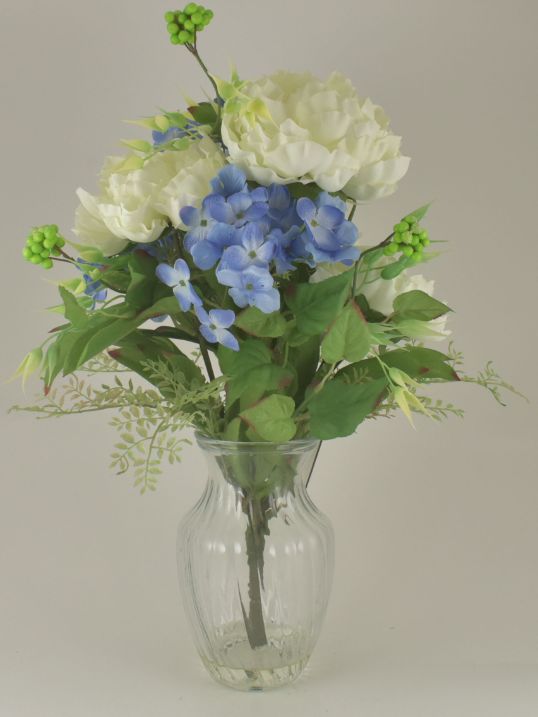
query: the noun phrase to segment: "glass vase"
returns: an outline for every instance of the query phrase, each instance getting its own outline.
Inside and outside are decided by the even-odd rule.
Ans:
[[[220,683],[241,690],[262,690],[286,685],[302,674],[317,641],[328,601],[333,575],[334,541],[331,523],[314,505],[307,492],[307,486],[320,446],[317,440],[300,440],[282,444],[229,442],[197,436],[197,440],[206,457],[209,475],[203,495],[181,522],[178,531],[178,569],[183,601],[201,659],[210,674]]]

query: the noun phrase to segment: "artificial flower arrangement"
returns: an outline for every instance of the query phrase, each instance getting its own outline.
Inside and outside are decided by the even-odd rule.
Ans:
[[[235,71],[228,82],[210,73],[199,55],[198,39],[214,14],[191,2],[184,10],[165,14],[171,43],[185,47],[198,62],[212,85],[212,97],[181,111],[163,111],[138,123],[152,131],[152,139],[126,141],[130,154],[105,160],[97,196],[79,189],[73,241],[63,238],[55,224],[33,228],[22,253],[28,261],[50,270],[56,261],[71,264],[76,276],[58,284],[62,304],[52,310],[65,316],[42,345],[29,353],[18,371],[25,378],[40,369],[46,396],[30,409],[43,418],[115,408],[112,424],[121,433],[111,461],[119,473],[130,472],[141,491],[154,490],[163,458],[174,464],[185,440],[179,431],[190,426],[206,439],[257,445],[331,439],[352,434],[365,419],[393,416],[400,409],[411,421],[414,411],[438,419],[463,413],[452,404],[428,398],[422,391],[436,383],[466,381],[483,385],[501,402],[499,389],[510,388],[489,365],[476,378],[463,373],[461,353],[424,346],[447,338],[448,305],[433,297],[433,283],[412,270],[438,256],[424,223],[428,204],[394,220],[386,237],[368,245],[361,242],[357,225],[362,203],[392,195],[410,165],[381,107],[359,97],[349,80],[335,72],[324,82],[307,73],[281,72],[255,80],[243,80]],[[257,491],[256,500],[248,498],[249,613],[242,608],[251,648],[267,644],[259,600],[265,536],[270,534],[268,492]],[[84,375],[100,375],[104,370],[116,375],[113,382],[96,387]],[[123,380],[124,370],[138,374],[144,381]],[[53,385],[60,374],[69,377],[61,388]],[[255,522],[252,506],[259,506],[263,518]]]

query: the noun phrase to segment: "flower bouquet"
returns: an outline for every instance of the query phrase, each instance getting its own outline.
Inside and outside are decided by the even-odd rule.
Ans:
[[[64,238],[54,223],[32,229],[22,253],[27,260],[49,271],[57,261],[71,265],[74,277],[57,283],[62,304],[52,309],[63,317],[40,346],[28,354],[17,371],[24,379],[39,369],[46,389],[38,404],[19,408],[54,417],[99,410],[116,411],[111,423],[120,433],[110,464],[118,473],[131,475],[142,493],[155,488],[163,459],[174,465],[186,441],[181,430],[192,427],[209,461],[210,477],[202,499],[180,524],[178,546],[181,586],[200,655],[208,670],[221,682],[242,689],[260,689],[287,683],[301,673],[317,640],[331,585],[333,544],[331,526],[305,492],[321,441],[351,435],[365,419],[420,413],[436,420],[462,412],[452,404],[431,399],[424,391],[437,382],[474,382],[488,389],[500,403],[504,383],[489,364],[476,378],[463,372],[461,353],[424,345],[447,339],[446,319],[451,309],[433,296],[433,283],[412,270],[438,256],[425,225],[428,204],[393,219],[386,236],[368,245],[359,239],[360,205],[392,194],[410,166],[382,108],[358,96],[350,81],[336,72],[323,82],[307,73],[280,72],[257,80],[244,80],[234,71],[228,81],[210,73],[199,53],[199,38],[214,13],[192,2],[181,11],[165,13],[171,43],[183,47],[195,58],[212,86],[210,98],[182,110],[164,111],[139,121],[153,138],[127,141],[128,155],[105,160],[96,196],[79,188],[73,241]],[[114,379],[102,385],[86,378],[110,372]]]

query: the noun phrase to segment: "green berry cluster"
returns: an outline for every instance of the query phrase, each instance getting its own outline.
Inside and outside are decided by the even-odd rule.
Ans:
[[[24,258],[28,261],[34,264],[39,265],[46,269],[52,268],[53,264],[51,256],[57,256],[61,254],[61,248],[65,245],[65,241],[59,234],[58,225],[44,225],[33,230],[28,237],[22,253]]]
[[[182,11],[169,11],[165,13],[165,19],[172,44],[194,44],[197,32],[201,31],[209,24],[213,17],[213,11],[191,1]]]
[[[384,250],[384,255],[391,256],[399,253],[407,257],[414,263],[419,263],[423,258],[423,249],[430,244],[428,232],[419,225],[416,217],[412,214],[405,217],[398,223],[394,225],[394,232],[391,240]]]

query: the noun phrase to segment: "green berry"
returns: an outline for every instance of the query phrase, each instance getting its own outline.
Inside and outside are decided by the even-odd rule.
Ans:
[[[401,243],[402,239],[401,237],[402,235],[398,232],[394,232],[393,238],[393,242],[397,243]]]
[[[41,263],[41,266],[45,269],[51,269],[53,265],[53,261],[49,258],[46,258],[48,259],[44,259]]]
[[[183,24],[186,31],[192,32],[195,28],[195,26],[192,20],[186,20]]]
[[[188,18],[188,17],[184,12],[180,12],[177,17],[177,21],[181,24],[183,24]]]
[[[23,257],[28,260],[30,260],[33,255],[33,254],[30,248],[26,247],[25,247],[22,252]]]
[[[191,19],[192,23],[196,26],[202,25],[203,21],[203,17],[201,13],[197,12],[192,15]]]
[[[174,35],[178,33],[180,29],[178,24],[174,22],[172,22],[167,25],[167,29],[170,34]]]
[[[404,221],[405,221],[410,225],[411,225],[417,222],[417,220],[416,216],[411,214],[405,217],[404,216]]]
[[[183,12],[189,16],[196,12],[198,8],[197,4],[191,2],[184,8]]]
[[[383,253],[388,256],[389,256],[396,254],[399,250],[399,246],[395,243],[390,243],[384,248],[384,252]]]
[[[401,241],[405,244],[410,244],[412,240],[412,236],[411,232],[407,231],[402,233],[401,237]]]
[[[46,238],[43,243],[43,247],[46,249],[52,249],[56,243],[56,240],[53,238]]]
[[[32,253],[37,255],[41,253],[42,249],[42,245],[37,243],[32,242],[30,245],[30,250],[31,248]]]
[[[40,256],[44,259],[45,259],[49,258],[50,254],[51,253],[47,250],[43,250],[40,254]]]
[[[401,231],[402,233],[408,230],[409,228],[409,226],[407,222],[403,220],[396,225],[396,227],[400,233]]]
[[[195,40],[195,34],[194,32],[190,32],[189,35],[187,42],[191,44],[193,44]]]
[[[420,239],[418,235],[414,234],[412,235],[411,244],[414,248],[415,247],[420,244]]]
[[[178,40],[180,44],[184,44],[188,42],[190,37],[190,33],[185,30],[183,30],[179,32]]]
[[[45,237],[43,232],[39,230],[37,230],[32,233],[31,238],[34,243],[42,243]]]
[[[60,236],[58,236],[55,242],[55,244],[56,246],[61,248],[65,246],[65,242],[66,243],[64,238]]]
[[[412,246],[407,245],[403,247],[402,248],[402,252],[405,256],[410,257],[414,254]]]
[[[45,241],[49,241],[50,240],[54,241],[57,235],[57,229],[54,228],[56,227],[50,226],[46,226],[48,227],[44,227],[43,232],[45,240]]]
[[[427,230],[422,230],[419,235],[422,242],[429,239],[429,235]]]
[[[173,11],[169,11],[165,13],[164,17],[166,22],[169,23],[173,22],[175,18],[175,14]]]
[[[180,39],[178,35],[171,35],[170,38],[171,43],[174,44],[182,44]]]
[[[42,259],[39,254],[33,254],[30,258],[31,263],[37,264],[41,263]]]

